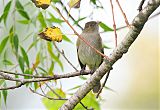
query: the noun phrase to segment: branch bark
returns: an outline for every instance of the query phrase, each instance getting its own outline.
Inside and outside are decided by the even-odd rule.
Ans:
[[[101,65],[87,81],[77,90],[75,94],[74,94],[64,103],[60,109],[61,110],[72,110],[90,91],[96,84],[97,82],[101,80],[104,75],[110,70],[113,64],[117,61],[127,52],[129,48],[136,39],[140,33],[143,28],[144,25],[147,21],[150,15],[158,8],[160,4],[160,0],[149,0],[149,1],[146,7],[136,16],[132,22],[132,26],[127,34],[123,40],[114,50],[111,56],[110,57],[111,61],[104,60],[104,61]]]

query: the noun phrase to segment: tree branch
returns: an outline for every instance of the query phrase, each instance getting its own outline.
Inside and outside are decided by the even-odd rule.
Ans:
[[[132,26],[127,34],[123,40],[114,50],[110,57],[111,59],[111,61],[104,60],[104,61],[101,65],[87,81],[77,90],[75,94],[68,99],[61,107],[60,110],[72,110],[90,91],[102,78],[106,73],[107,72],[109,71],[113,64],[117,61],[127,52],[129,48],[136,39],[140,33],[144,25],[147,21],[150,15],[158,8],[160,4],[160,0],[149,0],[148,4],[147,5],[134,19],[132,23]]]

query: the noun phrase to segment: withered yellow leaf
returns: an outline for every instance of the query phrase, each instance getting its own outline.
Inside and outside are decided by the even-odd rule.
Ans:
[[[68,6],[71,8],[75,7],[73,8],[79,8],[80,6],[80,1],[82,0],[71,0],[68,2]]]
[[[32,1],[36,6],[36,7],[44,9],[48,8],[51,3],[51,0],[32,0]]]
[[[48,41],[54,41],[61,42],[62,40],[62,33],[60,29],[60,28],[53,26],[54,27],[49,27],[45,29],[46,30],[42,32],[38,35],[43,39],[44,39]]]

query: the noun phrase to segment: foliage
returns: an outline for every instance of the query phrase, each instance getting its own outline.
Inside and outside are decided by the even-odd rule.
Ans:
[[[0,27],[1,32],[0,47],[0,63],[0,70],[4,69],[11,69],[12,71],[16,71],[21,72],[24,74],[50,75],[53,75],[55,66],[59,68],[63,73],[64,67],[62,60],[61,61],[61,56],[53,46],[52,42],[41,40],[38,34],[42,32],[45,28],[55,26],[60,28],[57,33],[61,33],[61,39],[56,40],[59,41],[63,40],[61,43],[65,42],[72,43],[72,41],[67,34],[62,35],[63,31],[63,26],[65,23],[58,15],[57,17],[56,11],[54,7],[55,4],[61,4],[61,0],[47,0],[47,3],[45,5],[39,1],[37,4],[37,0],[24,0],[26,1],[20,0],[9,0],[5,1],[0,1],[0,3],[3,3],[4,5],[2,13],[0,13]],[[96,110],[100,109],[99,105],[92,93],[89,93],[82,101],[86,106],[96,108]],[[50,101],[47,99],[43,98],[43,102],[47,108],[49,110],[53,107],[57,108],[65,102],[63,101]],[[5,90],[0,92],[0,98],[3,98],[6,104],[7,96],[8,92]],[[80,17],[74,21],[73,20],[73,25],[79,25],[79,22],[85,20],[88,16],[84,17]],[[101,26],[104,31],[114,31],[105,24],[101,22]],[[59,89],[55,89],[64,99],[67,94]],[[0,87],[6,87],[7,85],[6,80],[0,80]],[[37,89],[39,84],[35,83],[33,84],[27,84],[26,87],[32,87]],[[96,0],[91,0],[90,4],[94,4],[98,8],[102,8],[102,6],[98,6]],[[80,104],[76,106],[76,109],[84,109]],[[55,96],[51,92],[47,92],[49,96]],[[30,78],[25,76],[24,78],[26,79]],[[17,77],[19,76],[14,76]]]

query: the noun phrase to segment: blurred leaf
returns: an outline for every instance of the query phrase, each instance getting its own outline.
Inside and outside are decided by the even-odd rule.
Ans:
[[[16,21],[22,24],[29,24],[30,22],[30,20],[20,20]]]
[[[48,51],[50,55],[60,66],[63,72],[63,64],[62,63],[57,56],[53,53],[52,48],[51,42],[50,44],[48,41],[47,45],[48,47]]]
[[[18,60],[21,71],[24,73],[24,61],[23,57],[19,56]]]
[[[47,109],[48,110],[58,110],[62,105],[63,103],[64,105],[65,100],[58,100],[60,101],[54,100],[50,100],[46,98],[43,98],[42,101],[45,106]],[[54,89],[54,90],[57,94],[63,98],[66,98],[66,96],[64,92],[60,89]],[[59,98],[51,91],[50,90],[47,94],[47,96],[55,98]]]
[[[28,74],[32,75],[33,71],[30,69],[26,69],[24,73],[27,74]],[[26,79],[32,78],[33,77],[25,76],[23,77]]]
[[[115,93],[116,93],[116,91],[106,86],[104,86],[104,88]]]
[[[55,22],[56,23],[60,23],[64,22],[64,21],[55,17],[52,13],[48,12],[50,16],[51,17],[46,20],[52,23]]]
[[[26,63],[28,68],[29,68],[29,61],[28,56],[26,52],[22,46],[21,48],[21,52],[23,56],[23,58]]]
[[[7,90],[2,90],[2,93],[4,100],[6,106],[7,97],[8,93]]]
[[[4,38],[0,44],[0,55],[2,53],[7,43],[9,36],[8,36]]]
[[[40,63],[40,52],[38,52],[36,56],[36,60],[34,64],[33,65],[33,69],[32,67],[33,70],[38,67],[38,66]]]
[[[80,87],[82,85],[77,85],[79,86],[76,86],[68,90],[69,91],[74,90]]]
[[[100,26],[105,32],[108,31],[115,31],[113,29],[109,27],[105,24],[101,22],[100,25]]]
[[[51,65],[52,66],[50,66],[48,74],[52,76],[54,75],[53,71],[54,67],[54,62],[52,60]]]
[[[14,65],[12,62],[6,59],[2,61],[4,65]]]
[[[91,0],[89,1],[96,5],[96,0]]]
[[[16,8],[19,9],[24,10],[24,8],[20,2],[18,1],[20,0],[16,0]]]
[[[63,40],[64,40],[68,42],[72,43],[72,42],[66,35],[62,35]]]
[[[4,24],[6,24],[6,22],[9,12],[11,5],[12,1],[9,1],[5,7],[3,13],[1,17],[1,20],[4,19]]]
[[[44,69],[43,68],[38,66],[37,69],[41,70],[43,73],[44,74],[48,74],[48,72]]]
[[[27,12],[23,10],[18,9],[17,12],[18,10],[19,14],[28,20],[30,20],[30,18]]]
[[[42,27],[45,28],[47,27],[44,16],[43,15],[40,11],[37,17]]]
[[[81,75],[81,76],[78,77],[83,80],[87,80],[87,78]]]
[[[80,101],[86,106],[88,107],[86,108],[93,108],[95,110],[100,110],[100,106],[98,101],[96,100],[95,96],[96,95],[91,92],[90,92]],[[82,110],[85,108],[80,104],[79,104],[73,109],[76,110]]]
[[[52,0],[52,2],[56,2],[54,3],[59,2],[60,2],[60,0]]]
[[[36,45],[39,40],[38,38],[37,40],[33,41],[29,47],[28,46],[27,52],[34,46]]]
[[[13,42],[16,52],[17,55],[18,53],[19,41],[17,34],[15,34],[15,36],[13,38]]]
[[[108,45],[103,44],[103,48],[109,49],[113,49],[112,48],[107,46]]]
[[[38,83],[36,82],[34,82],[34,90],[36,91],[39,87]]]
[[[76,22],[75,20],[74,25],[78,25],[79,22],[87,18],[88,17],[81,17],[83,18],[79,18]]]

